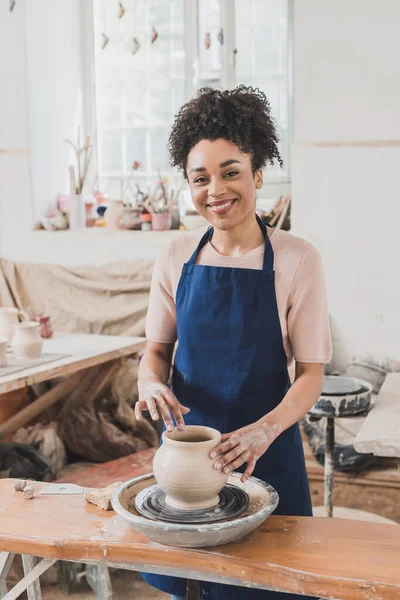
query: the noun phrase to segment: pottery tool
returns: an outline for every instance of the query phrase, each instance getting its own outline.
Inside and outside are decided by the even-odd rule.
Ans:
[[[70,484],[64,483],[62,484],[52,484],[45,487],[40,490],[40,495],[74,495],[78,494],[79,495],[83,494],[84,489],[82,487],[75,484]]]

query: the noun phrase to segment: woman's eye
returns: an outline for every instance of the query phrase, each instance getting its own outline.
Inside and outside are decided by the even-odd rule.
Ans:
[[[204,177],[200,177],[196,179],[195,178],[194,183],[203,183],[208,180]]]
[[[231,171],[227,173],[226,172],[225,176],[230,177],[232,177],[238,174],[239,173],[235,171]]]

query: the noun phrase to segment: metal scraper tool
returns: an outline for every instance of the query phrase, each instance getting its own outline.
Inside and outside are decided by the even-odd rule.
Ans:
[[[49,485],[42,489],[39,493],[39,495],[78,495],[83,494],[84,490],[82,487],[75,484],[69,484],[55,484]]]

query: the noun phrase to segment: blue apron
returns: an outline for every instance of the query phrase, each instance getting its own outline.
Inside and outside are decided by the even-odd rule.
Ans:
[[[265,238],[263,270],[196,265],[196,258],[201,249],[212,238],[213,228],[208,229],[189,261],[184,264],[176,295],[176,309],[178,346],[174,362],[173,391],[180,402],[192,410],[185,418],[185,423],[210,426],[225,434],[255,422],[272,410],[282,401],[290,385],[275,292],[274,273],[274,254],[264,223],[256,217]],[[295,424],[280,435],[256,464],[254,475],[270,484],[278,491],[280,499],[275,514],[312,516],[312,508],[299,425]],[[201,582],[201,598],[209,600],[256,600],[274,600],[305,599],[305,596]],[[167,593],[186,597],[186,579],[148,574],[142,574],[147,582]]]

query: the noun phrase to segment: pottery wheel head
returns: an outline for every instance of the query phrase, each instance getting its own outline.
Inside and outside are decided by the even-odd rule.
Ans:
[[[220,499],[218,505],[210,508],[195,510],[181,510],[168,505],[165,500],[166,495],[159,485],[156,484],[142,490],[135,498],[135,504],[138,511],[144,516],[153,520],[184,524],[191,523],[210,523],[230,520],[244,513],[249,508],[249,499],[248,495],[245,491],[234,485],[228,484],[222,489],[219,495]]]

